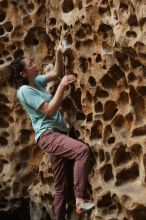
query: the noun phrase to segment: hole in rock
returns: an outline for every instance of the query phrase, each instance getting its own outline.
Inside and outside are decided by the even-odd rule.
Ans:
[[[4,31],[3,27],[0,27],[0,36],[4,35],[5,31]]]
[[[127,168],[125,168],[116,175],[117,183],[116,181],[116,186],[118,186],[130,181],[131,179],[131,181],[136,179],[139,175],[139,167],[137,163],[133,163],[133,165],[129,168],[125,169]]]
[[[15,141],[14,145],[15,143],[15,147],[16,146],[20,145],[20,142],[19,141]]]
[[[81,10],[83,6],[82,4],[82,0],[78,0],[77,3],[79,10]]]
[[[70,33],[67,37],[67,42],[68,44],[72,44],[73,42],[73,40],[71,35]]]
[[[114,79],[118,80],[125,77],[125,74],[124,73],[116,63],[115,65],[114,65],[110,68],[109,73]]]
[[[124,3],[121,2],[120,5],[120,7],[119,7],[123,12],[128,10],[128,5]]]
[[[16,49],[16,47],[13,43],[11,46],[10,44],[10,50],[12,50],[12,51]]]
[[[27,4],[27,9],[30,13],[34,10],[35,6],[33,3],[29,3],[31,4]]]
[[[45,15],[46,11],[46,6],[45,8],[43,3],[42,6],[37,10],[36,15],[36,20],[38,17],[39,21],[41,17],[42,22],[45,23],[46,21],[46,17],[41,15]]]
[[[20,132],[20,142],[23,144],[27,144],[29,141],[30,137],[32,133],[32,131],[25,129],[21,129]]]
[[[137,37],[137,33],[134,31],[127,31],[126,34],[127,37],[132,38],[136,38]]]
[[[6,50],[3,50],[2,53],[4,57],[8,56],[9,54],[10,53]]]
[[[110,192],[106,193],[108,194],[103,195],[101,199],[99,199],[98,203],[97,201],[97,206],[100,208],[104,208],[110,206],[112,203],[112,198]]]
[[[133,122],[133,114],[134,113],[130,112],[125,116],[125,118],[129,124]]]
[[[74,62],[73,64],[74,59],[74,55],[72,50],[71,49],[70,47],[69,49],[64,52],[64,56],[67,57],[68,63],[67,61],[67,66],[68,72],[73,72],[74,66]]]
[[[143,205],[137,205],[137,207],[131,211],[131,212],[133,219],[134,220],[145,220],[146,218],[146,207]]]
[[[117,102],[120,104],[125,105],[129,103],[129,98],[128,93],[124,92],[121,92]]]
[[[8,62],[12,61],[12,57],[7,57],[6,60]]]
[[[95,94],[95,99],[96,97],[96,96],[100,98],[105,98],[109,96],[109,93],[105,90],[104,90],[98,86],[97,86]]]
[[[0,10],[0,22],[3,22],[5,20],[6,16],[6,12],[2,10]]]
[[[111,178],[112,180],[114,176],[113,175],[112,168],[111,164],[107,164],[100,169],[101,175],[103,178],[105,182],[107,182],[111,180]]]
[[[135,50],[131,47],[123,47],[123,53],[133,58],[133,57],[137,57],[137,54]]]
[[[25,16],[23,19],[23,24],[26,25],[30,25],[32,22],[31,18],[29,16]]]
[[[25,148],[23,149],[22,149],[19,155],[20,156],[20,160],[23,161],[27,161],[29,159],[30,155],[31,152],[29,148]]]
[[[64,99],[62,103],[62,106],[65,112],[66,111],[74,112],[75,108],[73,103],[71,99],[67,97],[67,98]]]
[[[75,36],[79,38],[85,38],[85,34],[84,30],[80,29],[76,32]]]
[[[77,88],[76,91],[74,87],[72,87],[71,94],[70,95],[75,102],[76,107],[82,112],[82,108],[81,99],[82,92],[80,88]]]
[[[4,159],[0,159],[0,164],[8,164],[10,162]]]
[[[131,14],[128,19],[128,22],[129,26],[138,26],[138,23],[137,18],[135,14]]]
[[[99,121],[94,121],[93,125],[91,129],[91,134],[90,138],[91,140],[94,139],[102,138],[102,130],[103,126],[101,121],[97,120]]]
[[[105,121],[110,120],[114,117],[117,111],[118,111],[116,103],[113,101],[107,101],[105,104],[104,108],[104,112],[103,117]]]
[[[146,154],[144,154],[143,159],[144,168],[146,169]],[[145,177],[144,181],[146,184],[146,171],[145,173]]]
[[[99,149],[99,158],[100,162],[103,162],[105,160],[105,156],[104,151],[103,149]]]
[[[85,120],[86,117],[84,113],[77,111],[76,114],[76,120]]]
[[[5,137],[9,137],[10,135],[7,131],[3,131],[5,132],[2,132],[2,136]]]
[[[140,136],[145,135],[146,135],[146,125],[142,126],[144,127],[141,127],[133,129],[132,133],[132,137]]]
[[[97,63],[102,61],[101,55],[99,54],[97,54],[96,57],[96,61]]]
[[[135,153],[138,157],[141,155],[142,155],[142,146],[139,144],[135,144],[133,145],[132,145],[130,149],[131,149],[131,151]]]
[[[111,15],[110,11],[110,7],[109,6],[107,7],[99,7],[99,14],[101,15],[106,13],[110,15],[109,16]]]
[[[86,117],[86,122],[92,122],[93,119],[92,118],[93,114],[91,113],[89,113]]]
[[[81,42],[80,41],[76,41],[75,46],[78,50],[79,49],[81,45]]]
[[[6,138],[1,136],[0,137],[0,147],[4,147],[8,145],[8,142]]]
[[[140,26],[143,27],[146,22],[146,17],[142,18],[139,20],[139,22]]]
[[[79,59],[80,65],[80,67],[83,73],[87,72],[88,68],[88,63],[85,57],[80,57]]]
[[[86,35],[88,35],[89,33],[89,36],[92,32],[92,26],[88,23],[84,23],[82,24],[83,30],[85,30]]]
[[[86,93],[86,100],[90,105],[92,102],[92,95],[88,90]]]
[[[63,29],[66,30],[67,30],[69,26],[65,23],[64,22]]]
[[[110,159],[111,158],[109,152],[105,152],[105,159],[107,163]]]
[[[62,4],[62,9],[64,13],[67,13],[73,10],[74,9],[74,5],[72,0],[64,0]]]
[[[31,46],[35,46],[39,44],[39,40],[38,40],[40,36],[44,35],[44,29],[42,28],[37,27],[35,28],[31,28],[28,32],[24,40],[24,43],[27,47],[33,45]],[[54,27],[50,32],[54,37],[54,34],[56,38],[58,38],[55,32],[55,31]]]
[[[8,128],[9,127],[9,123],[2,117],[0,117],[0,128]]]
[[[0,203],[0,207],[2,210],[7,208],[8,204],[8,200],[3,198],[2,196]]]
[[[112,129],[110,125],[108,125],[105,127],[104,133],[104,137],[103,141],[106,143],[107,142],[109,144],[111,144],[115,142],[115,138],[112,133]]]
[[[24,168],[24,164],[22,163],[18,163],[15,168],[15,171],[18,172],[22,169]]]
[[[137,90],[142,96],[146,96],[146,86],[139,86],[138,85]]]
[[[103,106],[101,102],[97,102],[95,105],[95,109],[96,113],[100,113],[103,112]]]
[[[91,65],[92,60],[90,56],[88,59],[89,64],[90,63]]]
[[[22,176],[22,179],[20,176],[20,181],[23,182],[24,185],[29,185],[33,183],[35,178],[35,174],[33,169],[32,172],[27,174],[24,176]],[[27,167],[25,166],[27,165],[23,163],[23,168]]]
[[[108,138],[108,142],[107,140],[108,144],[113,144],[115,141],[115,137],[113,137],[115,136]]]
[[[118,149],[116,148],[113,149],[113,152],[115,152],[113,160],[114,166],[118,166],[122,164],[124,164],[128,162],[132,159],[130,152],[127,152],[126,150],[126,146],[121,145]]]
[[[20,183],[16,182],[14,182],[13,186],[12,190],[13,188],[13,193],[15,194],[19,191],[20,187]]]
[[[15,122],[14,121],[13,117],[9,115],[8,121],[11,123]]]
[[[119,52],[121,51],[117,51],[116,50],[115,55],[119,63],[120,67],[127,70],[128,68],[128,56],[126,54]]]
[[[91,47],[93,44],[93,40],[92,39],[88,39],[83,41],[83,46],[88,47],[86,46]],[[89,58],[87,59],[92,59],[90,58]]]
[[[113,31],[111,26],[106,24],[100,24],[99,28],[98,33],[102,33],[104,38],[107,38],[109,34],[111,34],[109,35],[113,34]]]
[[[34,38],[32,42],[33,45],[35,46],[39,44],[39,40],[35,38]]]
[[[145,109],[145,105],[143,97],[140,95],[139,94],[133,86],[132,87],[131,85],[129,94],[131,101],[131,103],[134,108],[136,114],[136,118],[137,120],[141,120],[142,118],[143,113]]]
[[[13,30],[13,26],[11,22],[7,22],[4,24],[4,28],[7,32],[11,32]]]
[[[14,58],[16,58],[20,56],[23,56],[24,54],[24,53],[23,49],[19,49],[15,51],[14,54]]]
[[[106,5],[105,6],[109,4],[108,0],[102,0],[100,4],[102,5]]]
[[[4,60],[0,60],[0,65],[4,64]]]
[[[102,77],[101,82],[104,88],[111,89],[116,87],[117,85],[116,80],[111,77],[107,74],[106,74]]]
[[[88,81],[91,86],[95,87],[96,85],[96,81],[94,77],[92,76],[90,76]]]
[[[52,36],[54,39],[54,40],[58,38],[58,36],[57,32],[58,32],[56,28],[53,28],[50,32]]]
[[[16,204],[18,208],[13,211],[1,211],[0,214],[0,219],[3,220],[30,220],[30,213],[29,215],[30,211],[30,203],[29,199],[25,199],[21,198],[22,199],[17,200],[19,199],[12,200],[11,198],[11,201],[6,200],[2,199],[1,202],[0,207],[7,208],[10,201],[14,206]],[[18,202],[20,203],[18,206]],[[25,210],[24,208],[25,206]]]
[[[71,127],[69,130],[69,137],[76,139],[78,139],[80,136],[80,132],[79,131],[74,129],[74,127]]]
[[[139,57],[143,59],[145,59],[146,58],[146,54],[144,53],[139,53]]]
[[[4,43],[8,43],[9,41],[9,37],[3,37],[3,41]]]
[[[112,122],[113,122],[113,124],[114,126],[119,128],[123,128],[124,122],[125,124],[125,119],[123,115],[119,114],[117,115],[116,115]]]
[[[139,67],[142,66],[142,65],[139,60],[134,59],[130,57],[130,62],[133,69],[134,67],[134,69]]]
[[[137,79],[134,73],[132,72],[131,71],[128,75],[128,81],[129,83],[132,82]]]

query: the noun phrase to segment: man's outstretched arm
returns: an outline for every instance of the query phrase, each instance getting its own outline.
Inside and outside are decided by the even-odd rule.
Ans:
[[[58,77],[62,75],[64,67],[62,66],[64,66],[63,61],[63,57],[61,47],[60,45],[57,49],[56,54],[56,58],[55,65],[53,69],[53,70],[50,71],[45,74],[45,76],[47,80],[47,82],[53,81],[54,80]]]

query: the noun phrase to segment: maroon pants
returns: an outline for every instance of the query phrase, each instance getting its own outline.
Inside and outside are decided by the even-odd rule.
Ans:
[[[73,175],[74,183],[74,189],[75,197],[85,198],[84,197],[84,196],[86,192],[87,181],[88,177],[89,163],[90,155],[90,151],[89,147],[85,144],[69,137],[66,135],[60,132],[55,130],[51,131],[50,130],[46,130],[40,137],[38,141],[38,145],[46,152],[50,153],[51,155],[52,168],[54,177],[55,193],[55,202],[54,206],[56,218],[56,220],[65,220],[65,215],[66,209],[65,211],[66,201],[66,180],[67,176],[66,175],[66,171],[67,159],[75,160],[74,167]]]

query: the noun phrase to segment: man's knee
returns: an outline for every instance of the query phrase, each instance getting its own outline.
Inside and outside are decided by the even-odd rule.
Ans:
[[[79,150],[79,152],[77,153],[90,157],[90,148],[88,147],[89,146],[83,143],[80,147]]]

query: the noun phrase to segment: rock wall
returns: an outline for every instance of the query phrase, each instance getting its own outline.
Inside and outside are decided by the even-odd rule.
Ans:
[[[90,145],[93,154],[91,162],[92,167],[89,177],[89,193],[96,203],[96,208],[91,215],[83,217],[84,220],[146,220],[146,148],[146,112],[145,108],[146,90],[146,0],[140,0],[41,0],[0,0],[0,103],[0,215],[12,212],[23,206],[23,201],[30,205],[30,217],[19,211],[17,215],[17,220],[25,218],[33,220],[51,219],[54,193],[53,179],[48,155],[44,155],[35,144],[34,137],[30,122],[15,96],[15,90],[8,84],[9,64],[14,58],[20,55],[28,56],[35,61],[41,73],[47,64],[54,65],[55,57],[55,49],[61,38],[68,48],[64,53],[65,73],[77,73],[77,83],[69,88],[62,105],[63,113],[71,135],[82,140]],[[78,219],[72,210],[68,210],[69,220]],[[25,210],[29,208],[27,204]]]

